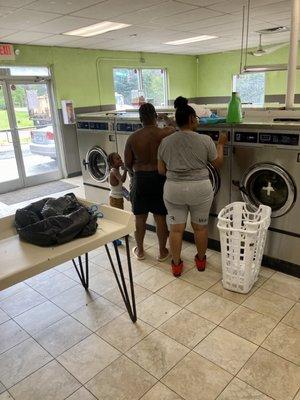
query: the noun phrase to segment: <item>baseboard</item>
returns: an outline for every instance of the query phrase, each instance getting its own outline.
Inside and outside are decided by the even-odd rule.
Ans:
[[[300,266],[289,262],[277,259],[263,255],[262,265],[283,273],[300,278]],[[216,251],[220,252],[220,242],[213,239],[208,239],[208,248]],[[189,242],[194,243],[194,235],[190,232],[185,231],[183,236],[184,240]],[[154,232],[157,230],[154,226],[147,224],[147,230]]]
[[[67,178],[71,178],[79,176],[83,175],[82,174],[82,172],[80,171],[76,172],[73,172],[68,174],[67,177]]]

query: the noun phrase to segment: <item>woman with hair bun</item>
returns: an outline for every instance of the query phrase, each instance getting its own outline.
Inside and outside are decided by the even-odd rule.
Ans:
[[[163,139],[158,150],[158,170],[160,174],[166,175],[167,179],[164,188],[164,200],[168,213],[168,217],[170,224],[170,234],[169,238],[172,260],[171,264],[173,275],[177,277],[181,275],[183,267],[183,263],[181,259],[182,238],[186,225],[188,214],[190,214],[197,250],[195,261],[196,268],[200,271],[205,271],[206,259],[205,253],[207,249],[208,235],[207,227],[210,208],[213,200],[213,190],[207,167],[209,161],[216,167],[220,167],[223,162],[223,149],[227,141],[227,133],[221,133],[217,147],[209,136],[196,133],[198,122],[195,110],[181,97],[176,103],[177,107],[175,117],[179,131]]]
[[[199,104],[193,103],[189,103],[188,99],[182,96],[178,96],[174,101],[174,108],[176,109],[181,108],[188,105],[192,107],[195,111],[197,117],[199,118],[206,117],[210,117],[212,113],[210,110]]]

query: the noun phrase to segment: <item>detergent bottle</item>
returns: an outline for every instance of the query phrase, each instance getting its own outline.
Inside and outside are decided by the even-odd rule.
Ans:
[[[232,92],[232,96],[230,102],[228,106],[228,109],[226,121],[228,123],[241,123],[242,121],[242,116],[241,101],[237,92]]]

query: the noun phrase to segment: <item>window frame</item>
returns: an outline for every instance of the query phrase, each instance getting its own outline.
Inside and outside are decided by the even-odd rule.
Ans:
[[[142,71],[145,70],[159,70],[164,72],[162,72],[163,78],[163,86],[164,106],[162,107],[168,107],[168,96],[169,92],[168,87],[168,77],[167,68],[161,67],[135,67],[129,66],[131,67],[120,66],[122,67],[113,67],[112,75],[113,79],[114,94],[115,92],[115,88],[114,71],[117,70],[121,69],[132,70],[136,70],[138,75],[138,86],[137,90],[142,91],[145,93],[142,76]],[[115,97],[115,105],[117,109],[116,99]]]
[[[253,73],[237,74],[233,74],[232,77],[232,91],[234,92],[238,92],[237,87],[237,81],[239,76],[242,75],[242,76],[247,75],[258,75],[256,74],[264,75],[264,84],[263,99],[263,103],[257,104],[259,103],[243,103],[243,100],[241,99],[243,107],[256,108],[263,108],[265,104],[265,99],[266,79],[266,73],[264,72],[251,72]]]

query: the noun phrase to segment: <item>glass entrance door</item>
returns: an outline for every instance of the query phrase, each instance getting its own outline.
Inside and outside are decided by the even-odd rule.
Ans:
[[[52,112],[49,82],[38,83],[28,82],[19,82],[7,81],[2,83],[0,97],[0,192],[6,192],[17,188],[34,185],[61,178],[61,174],[57,146],[57,137]]]
[[[0,193],[5,193],[5,192],[17,189],[23,186],[23,183],[21,178],[22,174],[22,167],[20,162],[17,162],[21,159],[17,155],[18,144],[16,142],[16,136],[13,131],[12,110],[9,104],[9,98],[7,90],[7,86],[4,82],[0,82]]]

